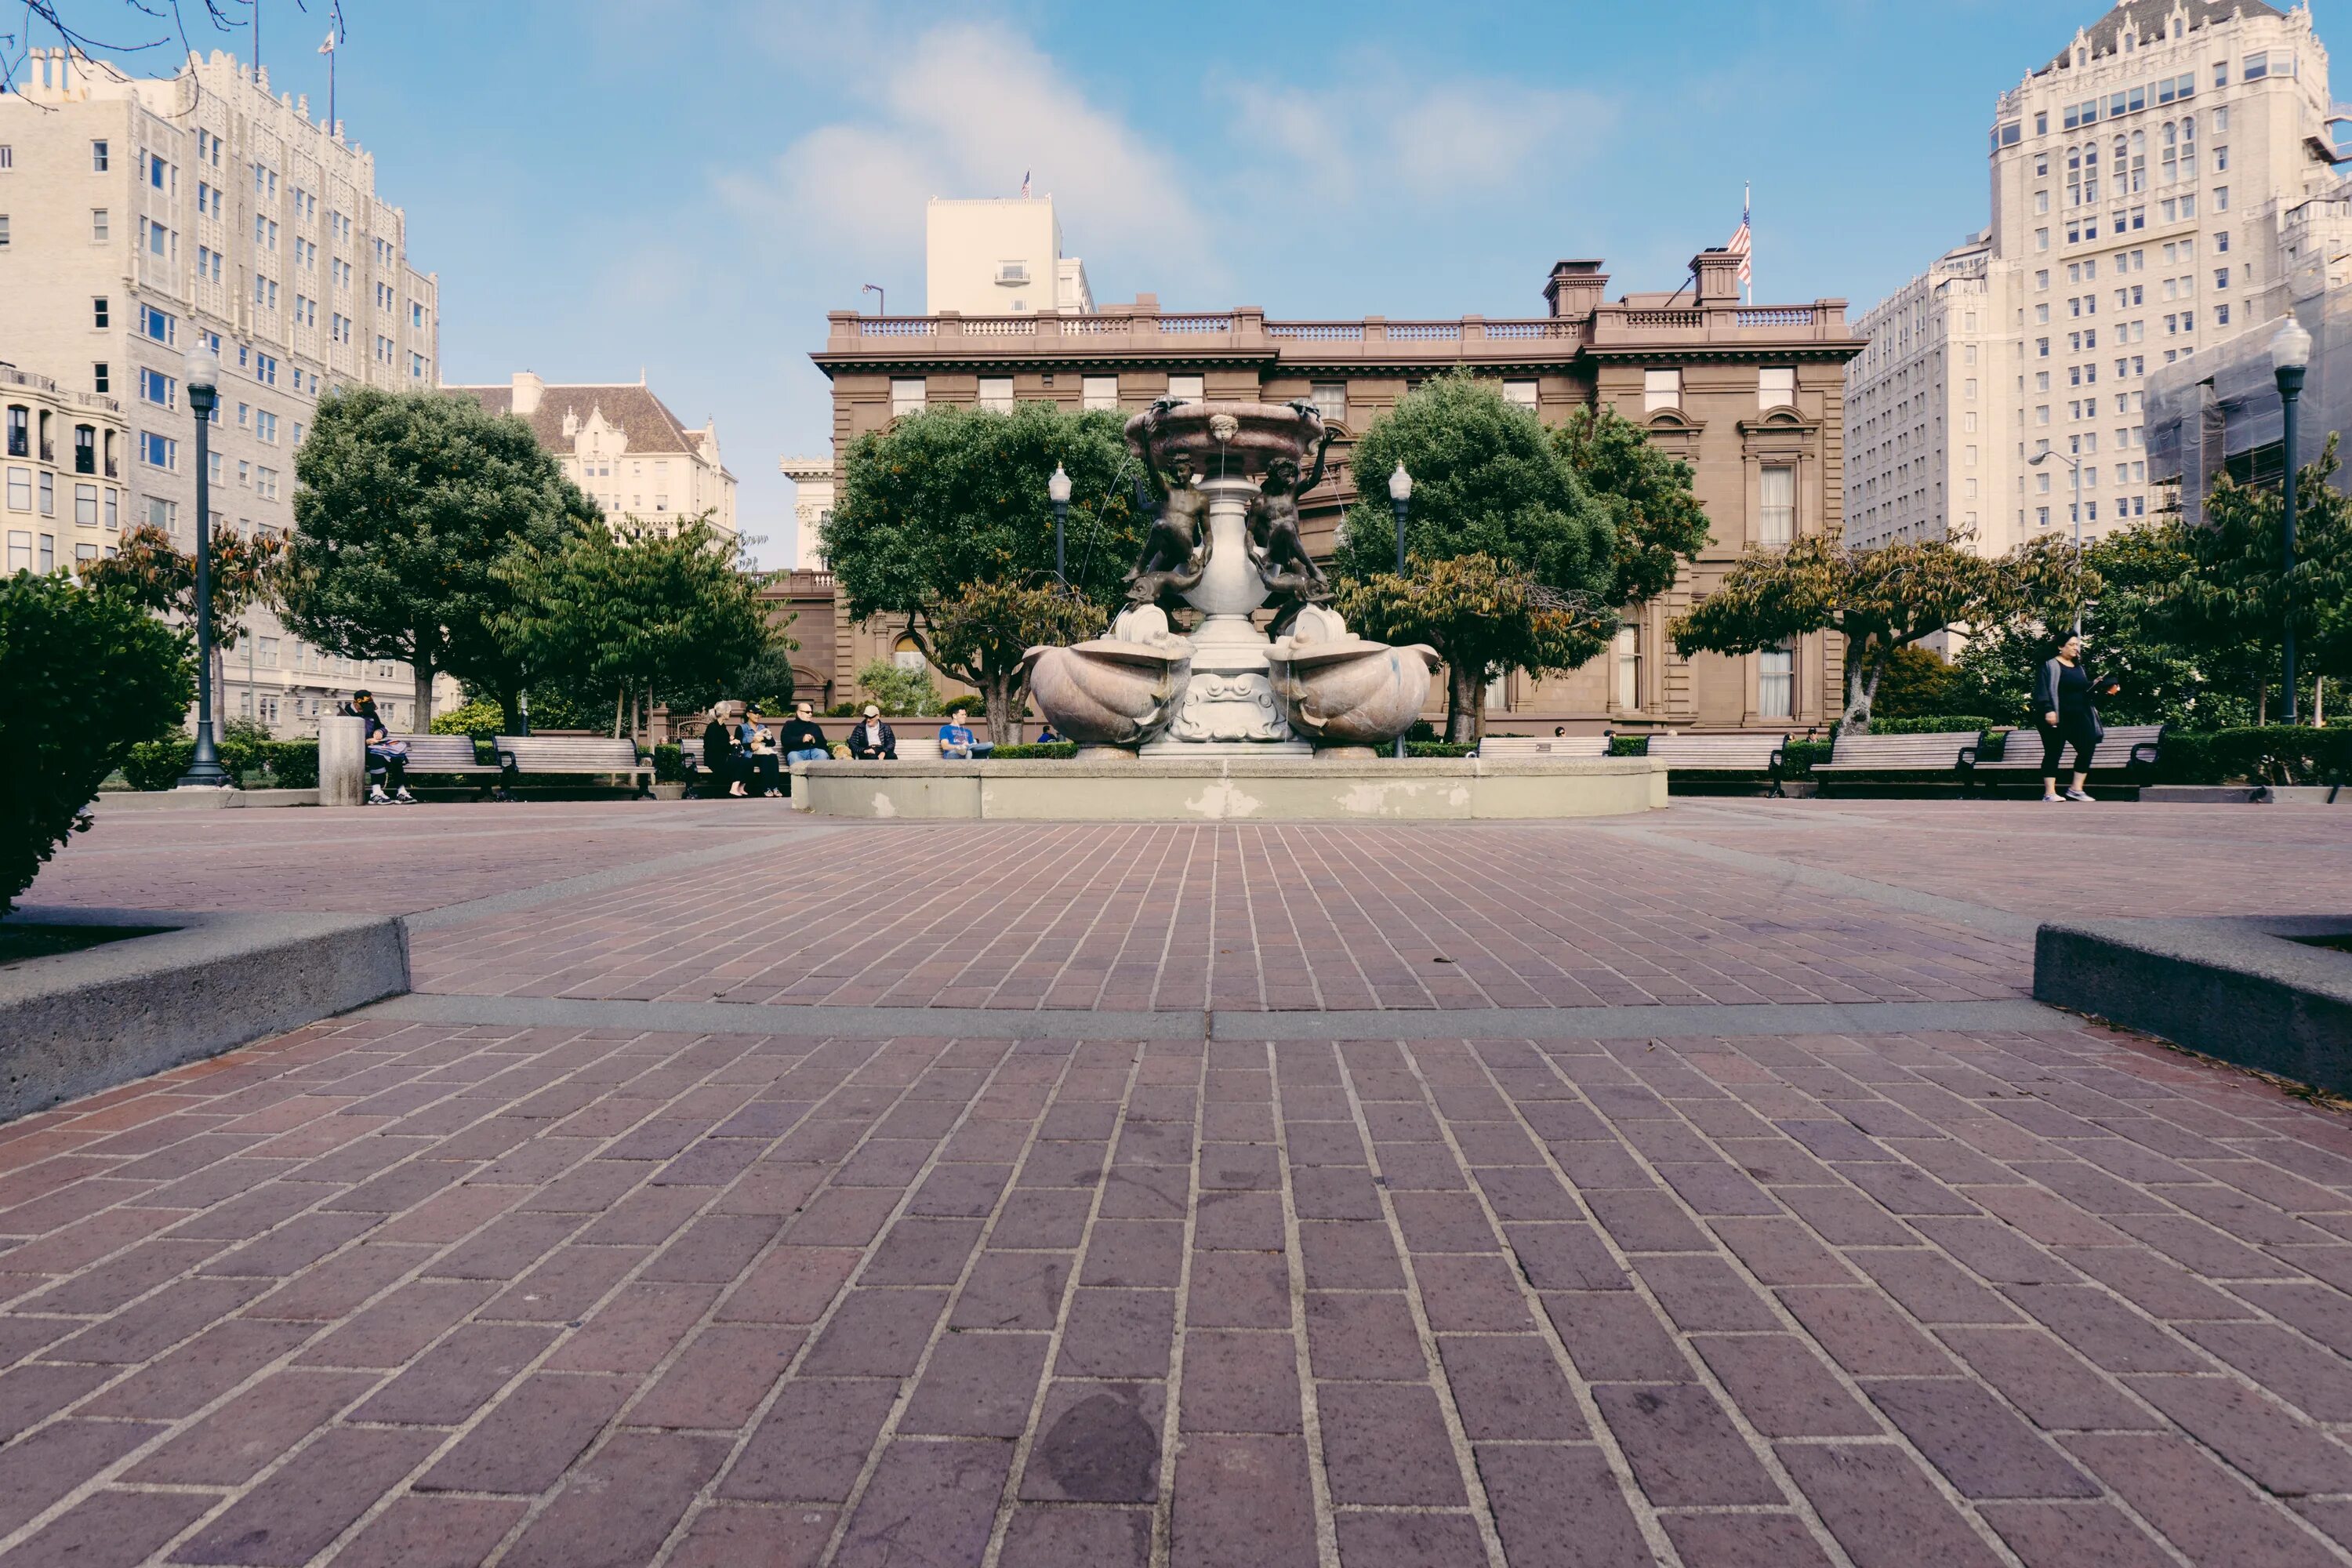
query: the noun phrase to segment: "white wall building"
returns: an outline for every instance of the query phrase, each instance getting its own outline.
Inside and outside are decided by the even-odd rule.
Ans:
[[[287,531],[293,525],[294,458],[322,392],[335,384],[415,389],[437,384],[437,279],[408,265],[404,211],[378,198],[373,157],[311,117],[306,99],[271,95],[267,76],[217,52],[163,79],[132,79],[108,64],[62,50],[32,50],[26,79],[0,96],[0,348],[23,369],[121,403],[128,425],[122,527],[151,522],[194,547],[195,435],[181,385],[184,355],[203,339],[223,361],[219,406],[210,436],[214,526],[241,532]],[[229,663],[220,711],[299,733],[358,686],[376,688],[395,728],[413,722],[413,679],[404,665],[338,659],[294,638],[265,610],[255,611]]]
[[[1044,312],[1092,313],[1095,308],[1082,259],[1063,255],[1062,237],[1051,196],[996,199],[930,199],[926,213],[926,314],[948,311],[985,316]]]
[[[2078,513],[2068,457],[2081,464],[2080,522],[2086,536],[2144,519],[2160,500],[2147,475],[2143,439],[2144,377],[2278,311],[2284,284],[2289,227],[2312,226],[2304,204],[2336,190],[2326,58],[2305,5],[2285,12],[2262,0],[2123,0],[1998,100],[1990,134],[1991,218],[1979,259],[1964,247],[1863,319],[1874,343],[1848,373],[1858,424],[1853,470],[1857,540],[1872,542],[1964,531],[1974,510],[1978,547],[1991,553],[2054,529],[2071,532]],[[2044,448],[2062,454],[2032,468],[2027,460]]]
[[[714,421],[690,428],[641,381],[635,384],[549,384],[531,372],[518,372],[509,384],[447,387],[447,392],[475,396],[490,413],[516,415],[530,424],[543,448],[557,457],[563,472],[614,521],[627,518],[664,529],[707,511],[715,531],[731,538],[737,533],[736,478],[722,465]]]
[[[785,457],[780,459],[780,471],[794,482],[795,547],[789,566],[793,569],[823,569],[821,528],[835,505],[835,483],[833,461],[828,458]]]

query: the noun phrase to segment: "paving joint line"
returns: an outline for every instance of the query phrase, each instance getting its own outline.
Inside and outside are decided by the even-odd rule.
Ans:
[[[847,830],[841,825],[813,825],[769,834],[755,839],[732,838],[711,847],[556,879],[412,913],[404,917],[411,931],[443,930],[481,919],[622,888],[657,876],[790,846],[798,841],[831,837]]]
[[[1993,908],[1767,855],[1680,837],[1664,829],[1604,825],[1591,830],[1774,879],[1785,886],[1795,885],[1840,894],[1999,934],[2032,938],[2039,929],[2039,921]]]

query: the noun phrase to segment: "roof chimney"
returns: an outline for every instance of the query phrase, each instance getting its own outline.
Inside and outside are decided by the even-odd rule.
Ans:
[[[1739,295],[1738,274],[1739,258],[1726,247],[1710,247],[1695,258],[1692,265],[1697,278],[1696,300],[1698,303],[1737,302]]]
[[[512,378],[511,411],[516,415],[527,418],[534,415],[542,399],[545,383],[532,372],[517,372]]]
[[[1556,319],[1589,316],[1603,299],[1609,276],[1601,270],[1604,263],[1599,258],[1563,260],[1556,263],[1543,292]]]

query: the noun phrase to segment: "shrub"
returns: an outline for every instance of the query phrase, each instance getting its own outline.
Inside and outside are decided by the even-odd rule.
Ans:
[[[1406,750],[1407,759],[1444,759],[1467,757],[1476,750],[1475,742],[1415,742],[1408,740]]]
[[[1783,779],[1792,779],[1809,776],[1815,763],[1830,760],[1834,742],[1827,740],[1790,740],[1784,748]]]
[[[319,781],[319,742],[314,738],[268,742],[264,751],[272,787],[293,789],[316,788]]]
[[[682,748],[677,743],[663,743],[653,748],[652,758],[656,782],[665,784],[684,782],[685,776]]]
[[[939,696],[929,668],[904,670],[887,659],[877,659],[858,670],[856,682],[869,702],[876,704],[887,717],[922,716],[936,710]]]
[[[1886,728],[1880,721],[1913,719],[1937,711],[1949,700],[1955,682],[1956,668],[1936,652],[1915,644],[1896,648],[1889,658],[1873,703],[1872,731],[1879,733],[1934,731],[1898,731]]]
[[[2158,773],[2168,782],[2213,784],[2243,781],[2278,784],[2332,784],[2352,781],[2352,729],[2271,726],[2224,730],[2207,733],[2167,732],[2159,755]]]
[[[824,716],[834,718],[847,718],[856,716],[860,710],[860,704],[850,700],[837,701],[824,710]]]
[[[1873,718],[1870,731],[1873,735],[1894,735],[1965,731],[1981,733],[1995,727],[1995,721],[1985,717],[1969,715],[1933,715],[1921,717],[1888,719]]]
[[[1608,754],[1614,757],[1646,756],[1649,734],[1611,735]]]
[[[0,914],[4,914],[71,833],[89,827],[86,808],[102,783],[137,744],[168,730],[183,713],[193,691],[185,634],[169,627],[121,597],[85,590],[66,578],[19,573],[0,580]]]
[[[988,760],[994,761],[1042,760],[1068,760],[1076,757],[1078,748],[1076,742],[1055,742],[1000,745],[992,751]]]
[[[434,717],[429,732],[445,735],[465,734],[483,739],[509,731],[503,708],[495,699],[476,698],[457,708]]]

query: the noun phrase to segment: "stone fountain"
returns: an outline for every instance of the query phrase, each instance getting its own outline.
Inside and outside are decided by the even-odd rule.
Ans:
[[[1160,403],[1129,422],[1126,434],[1160,502],[1141,556],[1128,578],[1128,603],[1106,637],[1072,647],[1031,649],[1031,695],[1057,731],[1093,752],[1125,752],[1144,759],[1298,756],[1340,748],[1358,757],[1412,726],[1425,699],[1436,655],[1426,645],[1398,648],[1354,637],[1329,605],[1330,588],[1300,539],[1298,498],[1320,481],[1332,433],[1311,405],[1228,402]],[[1189,606],[1200,618],[1187,637],[1175,634],[1170,615]],[[1254,616],[1271,605],[1276,614],[1263,630]]]

